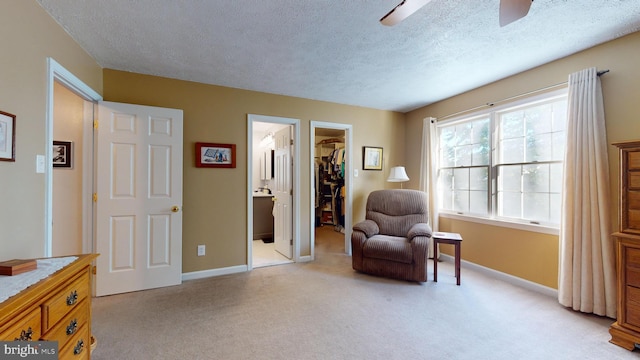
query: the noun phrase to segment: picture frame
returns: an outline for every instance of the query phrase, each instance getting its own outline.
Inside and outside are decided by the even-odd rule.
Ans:
[[[52,162],[54,168],[61,168],[72,169],[73,161],[73,143],[70,141],[57,141],[53,140]]]
[[[6,161],[15,162],[15,135],[16,115],[11,114],[0,110],[0,161]]]
[[[382,169],[383,151],[383,147],[377,147],[363,146],[363,170],[376,170],[381,171]]]
[[[196,142],[195,147],[196,167],[203,168],[236,168],[236,144],[205,143],[203,142]]]

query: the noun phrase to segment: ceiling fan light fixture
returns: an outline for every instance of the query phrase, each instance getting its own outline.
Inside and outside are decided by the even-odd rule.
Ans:
[[[405,19],[414,13],[432,0],[404,0],[388,13],[379,20],[384,25],[388,26],[392,26],[397,24]]]
[[[525,17],[528,13],[531,6],[533,0],[500,0],[499,17],[500,27],[503,27],[521,18]]]

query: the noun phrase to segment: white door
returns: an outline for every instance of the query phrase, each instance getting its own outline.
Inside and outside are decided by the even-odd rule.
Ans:
[[[102,102],[99,106],[97,132],[94,137],[96,142],[96,252],[100,254],[97,260],[96,295],[100,296],[180,284],[182,268],[182,200],[183,112],[179,110],[118,103]]]
[[[275,144],[274,161],[275,202],[274,207],[274,234],[275,250],[291,260],[292,257],[293,238],[292,231],[292,171],[291,148],[292,141],[291,134],[291,127],[287,126],[283,129],[277,131],[274,137]]]

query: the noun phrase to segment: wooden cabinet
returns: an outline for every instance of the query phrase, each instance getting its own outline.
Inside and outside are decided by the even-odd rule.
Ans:
[[[640,140],[613,144],[619,148],[620,171],[619,176],[619,230],[613,235],[616,240],[616,251],[617,259],[616,263],[618,283],[617,296],[618,294],[617,320],[610,328],[611,342],[629,350],[635,350],[635,344],[640,344]]]
[[[257,194],[253,196],[253,240],[261,239],[265,242],[273,242],[273,237],[274,220],[273,213],[273,196],[269,195]]]
[[[46,278],[31,286],[0,304],[0,340],[4,341],[25,340],[36,340],[58,341],[59,359],[90,359],[91,331],[91,262],[98,256],[95,254],[80,255],[75,261]]]

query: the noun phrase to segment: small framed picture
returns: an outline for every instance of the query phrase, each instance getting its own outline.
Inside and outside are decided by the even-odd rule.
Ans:
[[[196,163],[196,167],[225,168],[236,168],[236,144],[230,144],[206,143],[197,142],[195,147]]]
[[[373,147],[363,146],[363,170],[382,170],[383,148],[379,147]]]
[[[52,151],[53,160],[52,158],[54,168],[65,168],[72,169],[73,152],[73,143],[70,141],[53,141],[53,153]]]
[[[15,128],[16,116],[2,111],[0,111],[0,161],[15,161]]]

